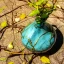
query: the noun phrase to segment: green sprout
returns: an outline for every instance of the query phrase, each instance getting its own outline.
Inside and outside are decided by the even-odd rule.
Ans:
[[[53,11],[54,10],[56,9],[54,4],[53,3],[51,4],[50,5],[49,0],[39,0],[36,2],[33,1],[33,2],[30,1],[28,2],[29,6],[34,7],[34,10],[28,15],[31,16],[36,16],[36,19],[34,19],[38,22],[36,23],[41,23],[45,21],[46,21],[49,16]]]

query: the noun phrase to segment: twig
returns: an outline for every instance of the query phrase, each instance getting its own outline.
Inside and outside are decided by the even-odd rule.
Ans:
[[[0,39],[2,39],[2,38],[4,34],[4,33],[8,27],[7,25],[6,27],[1,30],[0,31],[1,34]]]
[[[17,0],[19,1],[28,2],[25,0]]]
[[[22,5],[21,5],[8,12],[3,14],[3,15],[0,16],[0,18],[12,12],[13,11],[14,11],[22,6],[24,6],[28,4],[24,4]]]
[[[53,5],[58,1],[56,0],[52,0]]]

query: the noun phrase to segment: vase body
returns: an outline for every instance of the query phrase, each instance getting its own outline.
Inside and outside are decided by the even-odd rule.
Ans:
[[[55,36],[54,31],[52,25],[50,28],[50,25],[46,23],[40,24],[39,24],[35,21],[29,25],[23,30],[21,34],[22,38],[22,42],[25,47],[30,50],[34,52],[42,52],[46,51],[51,48],[52,44],[53,45],[55,40]]]

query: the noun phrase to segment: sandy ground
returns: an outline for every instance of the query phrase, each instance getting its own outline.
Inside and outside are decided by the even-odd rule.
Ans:
[[[3,50],[0,51],[0,57],[4,57],[9,59],[6,61],[0,61],[0,64],[8,64],[8,62],[13,61],[14,63],[15,64],[27,64],[25,63],[30,64],[30,63],[35,64],[45,64],[40,61],[40,56],[46,55],[47,56],[50,58],[51,64],[64,64],[64,42],[63,44],[64,40],[64,19],[61,19],[64,18],[64,10],[57,9],[59,10],[54,11],[50,16],[47,21],[49,23],[52,25],[56,25],[57,26],[56,30],[57,34],[57,41],[53,48],[48,52],[44,54],[32,55],[34,54],[28,55],[23,56],[25,55],[17,55],[10,57],[9,58],[10,54],[9,53]],[[26,3],[21,1],[15,0],[1,0],[0,3],[0,7],[5,6],[5,10],[4,8],[3,12],[0,13],[0,23],[5,20],[8,21],[9,25],[12,25],[12,19],[14,23],[15,21],[15,17],[18,17],[21,13],[25,13],[27,16],[29,14],[32,9],[33,8],[28,7],[27,5],[25,6],[20,6],[26,4]],[[11,42],[13,42],[14,49],[10,50],[10,51],[14,52],[18,52],[22,50],[24,47],[22,44],[21,39],[21,32],[17,32],[20,30],[21,31],[19,28],[15,28],[15,26],[13,26],[11,27],[7,28],[4,33],[2,38],[0,40],[0,45],[5,46],[9,46],[7,45]],[[19,27],[23,29],[24,27],[21,26],[26,26],[32,22],[33,22],[34,18],[28,17],[29,18],[22,20],[24,21],[20,20],[22,21],[16,23],[17,27]],[[60,2],[58,2],[60,6],[64,9],[64,0],[57,0]],[[36,56],[35,57],[32,61],[33,62],[30,61],[29,63],[29,61],[32,56]],[[26,48],[24,51],[26,54],[27,52],[30,53],[30,50],[29,52]],[[13,12],[13,20],[12,17],[12,11],[11,13],[12,7],[14,9]],[[2,33],[1,31],[0,36],[1,36],[1,32]],[[59,18],[60,16],[61,18]],[[8,12],[10,13],[7,13]],[[52,15],[53,14],[55,15]],[[13,30],[12,28],[13,27]],[[1,27],[0,29],[1,30]]]

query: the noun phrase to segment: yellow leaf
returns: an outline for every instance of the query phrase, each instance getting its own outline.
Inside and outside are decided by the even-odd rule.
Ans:
[[[7,48],[9,49],[13,49],[14,47],[12,42],[10,42]]]
[[[51,7],[52,5],[47,3],[46,5],[47,7]]]
[[[46,63],[50,64],[50,62],[49,58],[45,57],[47,56],[43,56],[39,59],[44,63]]]
[[[6,61],[6,58],[5,57],[1,57],[0,60],[1,61]]]
[[[21,20],[26,18],[26,14],[22,13],[20,16],[20,18]]]
[[[12,62],[7,63],[10,64],[14,64],[14,62],[10,61]]]
[[[3,28],[7,26],[7,21],[3,21],[0,25],[1,28]]]
[[[36,5],[41,5],[44,1],[45,0],[36,2]]]

